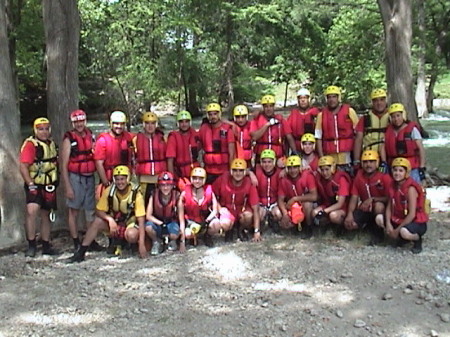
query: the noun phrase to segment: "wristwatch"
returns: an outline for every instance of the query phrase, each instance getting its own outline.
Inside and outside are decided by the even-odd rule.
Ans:
[[[259,228],[255,228],[254,231],[254,233],[259,233],[260,231],[260,229]]]

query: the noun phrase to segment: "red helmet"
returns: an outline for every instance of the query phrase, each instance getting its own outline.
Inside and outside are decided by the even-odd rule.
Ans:
[[[75,110],[70,113],[70,118],[72,122],[81,121],[87,120],[86,119],[86,113],[82,110]]]
[[[163,185],[169,185],[169,184],[173,185],[175,184],[175,180],[174,176],[171,172],[167,171],[162,171],[158,176],[158,184]]]

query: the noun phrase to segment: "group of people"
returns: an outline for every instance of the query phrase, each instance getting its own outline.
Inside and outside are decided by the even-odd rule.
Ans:
[[[206,118],[198,131],[191,126],[192,116],[187,110],[176,114],[178,129],[170,132],[167,137],[158,125],[159,119],[155,113],[147,112],[142,115],[143,127],[136,135],[126,130],[126,113],[117,110],[110,114],[110,130],[95,137],[86,125],[87,117],[83,110],[75,110],[69,114],[73,129],[65,133],[60,152],[52,139],[49,119],[41,117],[34,120],[34,135],[25,140],[20,153],[20,171],[24,180],[27,206],[26,233],[29,246],[25,256],[36,256],[36,218],[41,217],[40,234],[43,254],[53,255],[57,253],[50,244],[50,214],[56,207],[56,190],[61,176],[69,210],[68,223],[75,250],[70,262],[84,261],[86,251],[102,249],[95,240],[99,233],[106,232],[110,239],[108,254],[120,255],[125,247],[135,248],[141,257],[160,254],[164,250],[185,252],[187,242],[197,246],[199,237],[207,246],[212,246],[217,237],[224,236],[226,241],[232,241],[234,233],[242,240],[261,241],[261,230],[271,229],[275,233],[294,231],[306,239],[331,227],[339,235],[346,231],[366,228],[370,231],[373,244],[381,242],[387,234],[400,245],[413,241],[412,253],[422,252],[422,236],[426,233],[429,209],[422,183],[425,179],[425,157],[419,125],[407,119],[405,107],[397,102],[388,107],[386,90],[376,89],[371,92],[372,109],[360,118],[349,105],[341,101],[340,87],[330,86],[325,90],[326,106],[319,108],[311,106],[309,89],[301,88],[297,93],[298,105],[287,118],[275,113],[275,97],[267,94],[261,98],[262,110],[250,113],[246,105],[234,105],[232,121],[222,118],[222,108],[217,102],[206,106]],[[87,230],[82,241],[79,237],[77,217],[80,210],[85,210]],[[99,177],[96,186],[95,171]]]

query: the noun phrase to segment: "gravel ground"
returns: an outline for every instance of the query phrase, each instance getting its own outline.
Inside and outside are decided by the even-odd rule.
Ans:
[[[57,258],[39,256],[33,259],[25,258],[22,249],[3,251],[0,258],[0,336],[268,336],[450,336],[450,283],[438,280],[437,275],[449,270],[450,217],[448,213],[435,213],[424,241],[424,252],[415,256],[406,248],[394,248],[390,246],[367,247],[368,238],[362,233],[352,240],[347,238],[337,239],[330,232],[322,237],[304,241],[297,236],[266,235],[262,243],[237,242],[232,244],[217,243],[216,247],[211,249],[201,246],[189,250],[186,254],[168,253],[142,260],[136,257],[118,258],[107,258],[104,252],[88,254],[85,263],[69,265],[64,261],[70,254],[71,247],[65,235],[55,239],[54,245],[67,251]]]

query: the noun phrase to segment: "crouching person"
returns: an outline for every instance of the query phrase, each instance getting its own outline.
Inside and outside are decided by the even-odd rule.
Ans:
[[[391,183],[391,179],[389,175],[378,171],[380,160],[378,152],[371,150],[367,150],[362,153],[361,159],[362,169],[358,170],[352,185],[348,211],[345,221],[345,228],[348,230],[354,230],[367,227],[371,235],[370,245],[378,244],[384,240],[384,228],[385,224],[384,217],[386,206],[389,187]]]
[[[331,224],[335,225],[337,233],[341,232],[346,214],[348,197],[350,193],[350,176],[345,172],[340,170],[336,171],[336,164],[334,158],[331,156],[324,156],[320,158],[318,163],[320,175],[317,180],[320,201],[318,207],[313,210],[312,214],[316,225],[324,225]]]
[[[152,242],[151,255],[157,255],[163,252],[165,244],[170,252],[178,249],[177,240],[180,235],[180,229],[177,220],[177,213],[176,209],[179,193],[175,189],[175,180],[174,176],[171,172],[165,171],[159,174],[157,182],[157,188],[150,197],[147,209],[147,221],[144,228],[140,228],[140,247],[144,242],[145,235],[149,236]]]
[[[192,240],[195,247],[197,244],[197,239],[198,235],[203,235],[203,240],[207,246],[213,246],[212,236],[220,227],[220,222],[218,218],[218,205],[217,200],[212,190],[211,185],[205,185],[207,174],[204,168],[196,167],[192,169],[190,176],[191,183],[185,186],[185,190],[181,194],[178,203],[178,213],[180,224],[181,239],[180,240],[180,252],[185,252],[185,240]]]
[[[133,186],[130,181],[131,176],[129,168],[123,165],[113,168],[113,184],[106,188],[102,193],[96,207],[96,217],[87,231],[79,250],[69,259],[69,262],[79,262],[84,261],[86,252],[89,246],[95,239],[99,232],[108,232],[111,238],[111,244],[109,248],[116,255],[120,255],[122,246],[126,242],[133,244],[138,242],[139,231],[138,228],[144,225],[145,217],[145,210],[144,199],[137,186]],[[141,256],[146,255],[140,250]]]
[[[392,161],[392,175],[393,181],[390,187],[389,194],[389,200],[386,210],[386,232],[391,238],[396,239],[399,246],[411,241],[414,243],[411,251],[415,254],[422,252],[422,237],[427,230],[428,215],[425,209],[425,194],[423,188],[410,176],[411,168],[411,164],[409,160],[402,157],[398,157]]]

